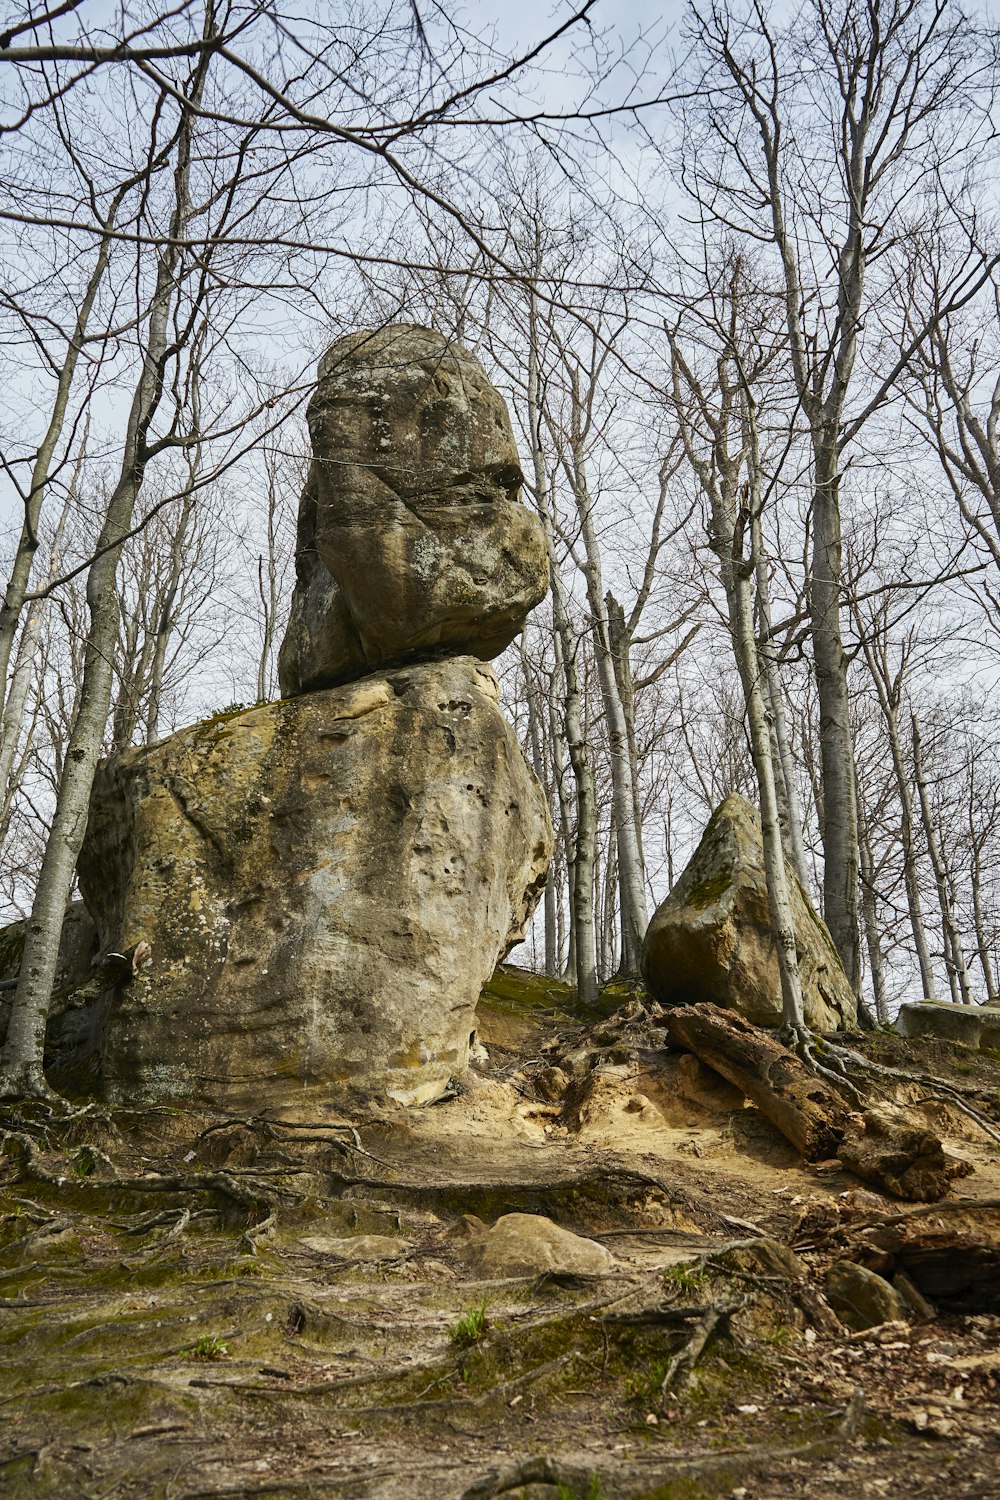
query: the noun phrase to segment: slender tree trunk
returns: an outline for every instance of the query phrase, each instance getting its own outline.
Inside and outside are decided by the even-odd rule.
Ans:
[[[6,839],[10,812],[16,789],[15,760],[24,729],[27,703],[40,640],[46,601],[39,599],[30,605],[18,645],[14,667],[0,725],[0,849]],[[47,584],[58,575],[60,551],[70,506],[74,499],[83,455],[81,450],[65,503],[60,514],[51,548]]]
[[[749,577],[751,566],[738,556],[738,547],[731,520],[716,513],[715,521],[721,544],[720,553],[721,569],[728,602],[733,646],[744,695],[752,753],[759,792],[764,858],[770,918],[776,945],[782,993],[783,1025],[800,1030],[805,1027],[793,914],[781,830],[774,763],[772,759],[770,727],[761,684],[760,665],[757,658]]]
[[[553,557],[552,577],[553,615],[561,643],[566,692],[565,721],[566,741],[576,789],[576,820],[571,888],[573,951],[576,987],[581,1003],[586,1006],[595,1006],[598,998],[597,951],[595,924],[595,873],[597,838],[597,796],[582,717],[582,699],[564,588]]]
[[[566,893],[565,903],[561,895],[557,905],[559,928],[559,953],[566,955],[561,976],[574,985],[576,981],[575,952],[575,929],[573,913],[574,874],[576,857],[575,821],[577,784],[572,766],[568,759],[565,725],[565,683],[562,642],[559,632],[553,627],[554,666],[547,703],[549,741],[553,760],[558,809],[558,827],[563,859]]]
[[[789,862],[805,891],[809,889],[809,871],[806,859],[802,827],[802,819],[796,781],[795,766],[787,720],[778,659],[773,636],[768,560],[763,544],[762,529],[759,514],[751,518],[751,544],[755,561],[755,574],[759,628],[757,651],[764,675],[775,744],[783,831],[785,835]]]
[[[969,768],[969,789],[967,803],[968,823],[972,853],[972,867],[971,871],[973,916],[977,947],[977,953],[984,978],[988,1004],[993,1005],[997,1003],[997,991],[993,968],[989,955],[989,947],[981,901],[982,881],[982,836],[977,834],[974,810],[975,806],[975,758],[971,756]]]
[[[973,907],[977,946],[977,953],[984,978],[988,1004],[997,1005],[998,995],[995,977],[989,954],[989,948],[981,904],[981,873],[980,856],[977,848],[974,859],[973,876]]]
[[[922,998],[933,999],[936,989],[931,958],[923,919],[914,833],[914,817],[909,774],[899,733],[898,708],[906,663],[894,679],[862,627],[861,632],[864,656],[877,693],[885,724],[900,806],[900,840],[909,919],[920,974]]]
[[[156,743],[159,733],[165,670],[168,647],[175,628],[175,605],[184,574],[185,558],[189,532],[198,502],[196,486],[202,465],[202,444],[196,443],[189,453],[188,470],[188,488],[181,505],[171,539],[167,576],[162,601],[159,607],[149,675],[145,740],[147,746]],[[201,394],[200,350],[190,382],[190,412],[195,433],[201,430]]]
[[[613,811],[612,810],[607,849],[603,867],[603,879],[600,883],[601,895],[601,910],[600,975],[604,982],[610,981],[621,966],[616,964],[616,956],[618,949],[618,938],[616,919],[620,913],[620,904],[618,895],[617,836]]]
[[[592,504],[585,480],[581,454],[574,455],[574,491],[586,556],[585,573],[598,677],[608,736],[613,811],[616,831],[618,882],[622,920],[620,969],[625,976],[639,973],[642,945],[648,921],[643,864],[635,812],[637,769],[632,762],[626,716],[614,667],[612,642],[603,593],[598,542],[593,523]]]
[[[257,675],[257,702],[264,702],[269,699],[272,686],[272,658],[280,605],[278,583],[278,512],[280,479],[276,454],[267,454],[266,459],[268,478],[267,538],[267,555],[260,554],[258,561],[258,590],[263,612],[263,628]]]
[[[638,860],[638,869],[643,888],[643,931],[637,942],[632,935],[628,954],[623,947],[622,969],[625,974],[638,974],[640,966],[643,936],[648,915],[645,903],[645,861],[642,843],[643,812],[639,787],[638,750],[635,729],[635,698],[629,653],[630,642],[623,608],[609,590],[605,595],[610,655],[625,727],[628,769],[628,788],[632,801],[632,825]],[[620,921],[622,934],[638,932],[631,905],[635,895],[620,883]]]
[[[109,501],[88,576],[86,593],[90,622],[85,648],[83,676],[75,721],[69,738],[52,824],[26,929],[23,959],[12,1008],[0,1075],[0,1095],[49,1094],[43,1073],[45,1027],[56,970],[63,919],[88,818],[90,795],[110,704],[113,682],[113,658],[119,615],[117,572],[125,532],[129,529],[147,458],[147,436],[162,396],[170,313],[176,289],[179,249],[190,213],[189,190],[193,113],[183,105],[174,176],[175,197],[167,244],[161,249],[148,317],[143,363],[131,404],[119,477]],[[199,63],[191,98],[195,105],[201,100],[208,54]]]
[[[546,775],[536,684],[532,681],[530,669],[522,635],[519,642],[528,724],[528,732],[533,770],[548,799],[548,779]],[[545,970],[546,975],[555,976],[558,971],[558,957],[556,923],[556,893],[554,881],[550,877],[546,883],[543,899]]]
[[[553,620],[561,654],[566,693],[565,716],[565,737],[575,784],[576,824],[571,858],[567,857],[570,880],[571,921],[570,963],[580,1002],[586,1007],[595,1007],[598,999],[597,940],[595,917],[595,869],[597,838],[597,802],[593,774],[583,726],[582,697],[575,657],[576,647],[570,620],[568,601],[556,557],[552,524],[548,509],[549,484],[541,441],[541,411],[539,386],[537,301],[532,291],[529,306],[528,414],[530,426],[535,497],[539,513],[545,527],[549,554]]]
[[[915,716],[911,716],[911,727],[914,771],[925,838],[935,879],[941,916],[945,957],[953,1003],[971,1003],[971,993],[960,936],[954,916],[954,908],[945,864],[937,838],[924,767],[918,721]]]
[[[811,628],[819,704],[819,736],[823,786],[822,839],[824,855],[823,894],[824,917],[852,988],[860,994],[860,956],[858,902],[859,860],[855,779],[846,658],[841,627],[842,546],[839,507],[839,480],[835,441],[817,444],[813,521],[814,532],[813,565],[810,593]]]
[[[859,791],[857,796],[862,905],[862,911],[877,1020],[881,1025],[889,1021],[883,954],[880,945],[873,858],[863,798]]]

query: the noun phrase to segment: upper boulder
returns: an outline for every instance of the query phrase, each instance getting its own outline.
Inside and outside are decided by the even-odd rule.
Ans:
[[[736,1010],[755,1025],[778,1026],[782,1019],[780,975],[768,904],[761,829],[757,812],[744,798],[733,793],[715,811],[689,864],[650,922],[645,941],[642,964],[644,978],[651,991],[664,1003],[707,1001]],[[827,929],[796,877],[789,872],[805,1021],[822,1032],[855,1025],[856,1000]]]
[[[279,661],[280,686],[285,697],[355,678],[379,666],[441,651],[493,658],[512,641],[549,586],[545,534],[536,516],[518,501],[523,478],[506,405],[477,360],[458,343],[424,327],[399,324],[351,333],[334,342],[320,361],[318,383],[307,412],[314,457],[299,508],[295,593]]]

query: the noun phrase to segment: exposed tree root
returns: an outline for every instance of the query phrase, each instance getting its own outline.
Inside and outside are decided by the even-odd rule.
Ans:
[[[661,1401],[665,1404],[670,1395],[682,1393],[690,1382],[696,1365],[717,1331],[727,1332],[730,1317],[745,1305],[745,1297],[717,1302],[705,1308],[687,1342],[670,1360],[660,1388]]]
[[[460,1500],[490,1500],[494,1497],[531,1484],[543,1484],[585,1497],[592,1486],[597,1471],[564,1464],[546,1456],[527,1460],[519,1464],[500,1470],[492,1471],[463,1492]]]
[[[929,1090],[925,1102],[935,1101],[953,1105],[968,1117],[991,1139],[1000,1143],[1000,1128],[981,1111],[968,1102],[968,1094],[981,1094],[983,1089],[952,1083],[933,1074],[914,1072],[878,1063],[865,1057],[854,1049],[824,1038],[822,1045],[825,1056],[840,1069],[846,1081],[848,1068],[853,1068],[867,1080],[875,1079],[914,1084]]]
[[[856,1387],[834,1432],[810,1442],[787,1447],[761,1445],[728,1449],[709,1455],[656,1455],[646,1460],[642,1468],[654,1470],[658,1478],[683,1480],[709,1474],[718,1470],[751,1472],[758,1467],[792,1459],[831,1455],[856,1438],[866,1411],[863,1389]],[[546,1456],[529,1459],[507,1468],[491,1471],[462,1492],[461,1500],[487,1500],[531,1484],[546,1485],[584,1498],[594,1492],[601,1477],[600,1471],[562,1463]],[[620,1478],[642,1483],[633,1466],[624,1466]]]

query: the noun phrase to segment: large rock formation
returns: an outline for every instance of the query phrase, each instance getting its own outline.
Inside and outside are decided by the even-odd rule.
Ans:
[[[782,1016],[780,977],[768,906],[759,815],[745,799],[735,794],[728,797],[715,812],[691,861],[650,922],[644,945],[642,967],[647,986],[664,1003],[708,1001],[735,1010],[759,1026],[779,1026]],[[856,1024],[856,1001],[826,927],[800,885],[790,876],[806,1024],[822,1032]]]
[[[103,1088],[112,1101],[196,1099],[238,1111],[359,1091],[410,1103],[434,1099],[467,1061],[479,991],[498,960],[522,934],[547,870],[552,835],[544,797],[497,705],[497,686],[491,669],[467,657],[411,667],[205,722],[153,746],[126,752],[99,769],[79,872],[84,897],[98,921],[103,947],[126,951],[141,940],[152,943],[152,962],[110,996]]]
[[[396,325],[349,334],[335,342],[320,361],[318,385],[307,412],[314,456],[299,511],[295,592],[280,658],[280,689],[289,695],[358,677],[373,668],[437,650],[493,658],[511,642],[548,587],[548,558],[542,526],[518,498],[522,475],[506,406],[476,359],[457,343],[421,326]]]

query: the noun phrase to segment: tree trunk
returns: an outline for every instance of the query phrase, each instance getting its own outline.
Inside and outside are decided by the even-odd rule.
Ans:
[[[18,645],[13,672],[0,723],[0,850],[5,842],[9,816],[15,792],[14,764],[25,723],[26,709],[39,642],[46,601],[38,599],[29,608]],[[57,525],[51,549],[47,583],[58,574],[60,549],[70,506],[75,496],[82,453],[82,448]]]
[[[941,917],[945,956],[953,1002],[971,1004],[971,990],[960,936],[954,916],[954,909],[947,871],[936,834],[924,767],[918,722],[915,716],[911,715],[911,727],[914,771],[924,832],[937,890]]]
[[[565,715],[565,736],[575,784],[576,822],[572,858],[567,858],[570,880],[571,922],[570,960],[581,1005],[595,1007],[598,999],[597,938],[595,915],[595,872],[597,833],[597,799],[583,724],[582,701],[568,601],[556,557],[552,521],[548,511],[549,484],[541,441],[541,416],[537,345],[538,335],[536,298],[532,291],[529,306],[528,413],[530,428],[536,505],[546,531],[549,556],[553,621],[561,655],[566,692]]]
[[[794,924],[782,838],[770,730],[756,652],[749,578],[753,569],[753,558],[747,564],[739,555],[739,540],[723,504],[716,506],[715,519],[723,580],[728,602],[733,646],[744,696],[755,773],[759,792],[763,849],[769,910],[777,953],[781,983],[783,1023],[800,1030],[805,1026]]]
[[[782,825],[790,863],[803,888],[808,891],[810,883],[810,873],[806,859],[800,806],[796,781],[795,766],[785,710],[779,665],[773,637],[768,560],[764,547],[760,516],[755,513],[751,520],[751,550],[754,558],[759,630],[757,645],[757,655],[763,669],[776,752],[776,765],[780,775]]]
[[[858,898],[859,859],[852,736],[846,655],[843,645],[841,623],[842,546],[839,507],[839,477],[834,439],[816,444],[816,469],[813,519],[814,539],[810,602],[811,629],[819,705],[819,732],[823,787],[822,838],[824,856],[823,914],[853,990],[860,995],[860,955]]]
[[[544,759],[540,718],[537,702],[536,686],[531,680],[529,664],[522,635],[519,640],[528,724],[528,730],[532,768],[549,801],[548,780]],[[556,922],[556,893],[554,881],[550,878],[546,882],[543,899],[544,951],[544,970],[547,975],[555,977],[558,972],[558,956]]]
[[[627,722],[614,665],[612,643],[603,592],[598,545],[592,517],[592,505],[583,473],[582,459],[578,454],[574,462],[574,490],[586,555],[585,573],[596,662],[607,731],[610,758],[612,801],[616,834],[621,937],[620,971],[625,975],[639,974],[643,940],[648,922],[643,863],[635,811],[638,799],[636,790],[637,768],[632,761]]]
[[[883,956],[880,944],[874,875],[874,867],[863,800],[859,792],[857,800],[862,903],[862,910],[877,1019],[881,1025],[889,1021]]]

